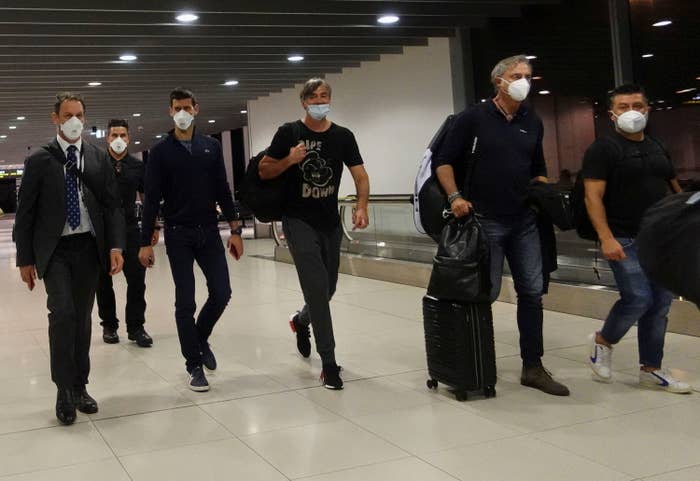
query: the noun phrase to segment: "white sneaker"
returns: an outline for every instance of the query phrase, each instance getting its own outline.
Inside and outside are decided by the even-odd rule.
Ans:
[[[641,385],[648,387],[663,389],[669,392],[683,394],[692,392],[692,387],[687,383],[677,380],[673,377],[668,369],[660,369],[650,372],[640,370],[639,379]]]
[[[596,333],[594,333],[589,336],[590,349],[589,360],[589,364],[593,372],[593,379],[597,381],[608,383],[612,382],[612,371],[611,362],[612,348],[595,342]]]

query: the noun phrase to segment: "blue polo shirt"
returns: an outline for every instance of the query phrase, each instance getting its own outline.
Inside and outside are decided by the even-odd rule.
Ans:
[[[524,214],[527,208],[527,188],[531,178],[547,175],[542,145],[543,133],[542,121],[527,104],[522,104],[509,123],[491,99],[471,107],[457,115],[439,150],[433,158],[434,168],[450,163],[456,172],[456,182],[478,213],[493,218],[512,217]],[[473,161],[475,166],[470,185],[466,185],[466,172]]]

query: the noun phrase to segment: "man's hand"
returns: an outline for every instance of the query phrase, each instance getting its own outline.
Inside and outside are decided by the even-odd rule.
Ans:
[[[20,266],[19,268],[22,281],[26,283],[30,291],[35,287],[36,283],[36,270],[34,265],[30,265],[26,266]]]
[[[228,240],[227,245],[229,252],[234,259],[238,260],[242,257],[244,250],[242,237],[239,235],[231,235]]]
[[[451,210],[454,217],[459,218],[463,217],[469,214],[472,208],[472,204],[464,199],[460,198],[456,198],[458,199],[453,200],[451,204]]]
[[[358,207],[353,210],[352,218],[353,226],[353,230],[358,229],[364,229],[368,226],[369,222],[368,214],[366,208]]]
[[[612,237],[601,241],[601,250],[603,255],[607,260],[616,261],[620,261],[625,259],[626,255],[622,246],[616,239]]]
[[[123,267],[124,262],[123,257],[121,251],[117,250],[112,250],[110,253],[110,270],[109,274],[113,276],[121,271]]]
[[[153,266],[155,262],[155,258],[153,248],[152,246],[145,246],[140,248],[138,256],[140,262],[144,267],[149,268]]]
[[[289,153],[288,157],[288,161],[293,165],[298,164],[304,159],[307,153],[305,145],[303,141],[299,141],[299,143],[295,146],[291,147]]]
[[[153,232],[151,242],[151,246],[154,246],[158,244],[159,240],[159,235],[160,231],[157,229],[156,228]]]

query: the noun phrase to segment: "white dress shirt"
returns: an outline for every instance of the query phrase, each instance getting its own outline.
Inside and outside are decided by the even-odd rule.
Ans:
[[[90,219],[88,211],[83,200],[83,189],[82,182],[78,179],[79,194],[78,195],[80,215],[80,224],[74,229],[71,228],[66,220],[62,234],[64,236],[84,233],[89,232],[95,235],[94,229]],[[69,145],[74,145],[77,149],[76,154],[78,165],[77,163],[77,168],[82,172],[84,168],[82,154],[81,156],[82,143],[82,139],[79,138],[75,143],[71,144],[58,135],[57,140],[64,154],[67,157]],[[66,172],[64,165],[64,177]]]

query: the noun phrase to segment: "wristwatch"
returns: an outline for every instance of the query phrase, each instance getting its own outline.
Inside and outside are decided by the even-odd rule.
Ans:
[[[243,231],[243,227],[240,225],[234,229],[231,229],[230,231],[231,235],[241,236]]]

